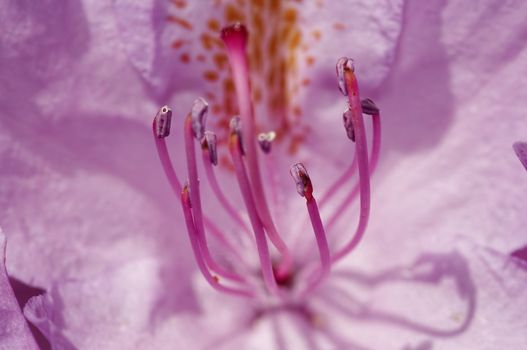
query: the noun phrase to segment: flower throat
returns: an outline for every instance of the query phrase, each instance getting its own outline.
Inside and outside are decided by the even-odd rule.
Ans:
[[[370,213],[370,178],[376,167],[380,149],[380,111],[370,99],[360,100],[353,62],[350,58],[340,58],[336,65],[338,86],[343,95],[347,97],[347,108],[343,115],[345,131],[354,146],[354,155],[351,163],[341,176],[332,183],[317,202],[312,182],[304,164],[298,163],[291,166],[290,173],[299,195],[305,199],[307,211],[306,219],[311,225],[318,257],[306,263],[299,263],[283,239],[271,214],[266,195],[268,191],[262,180],[259,159],[273,153],[272,144],[276,135],[274,131],[257,134],[249,77],[248,61],[246,52],[248,33],[244,25],[237,23],[222,30],[221,37],[226,47],[233,78],[240,115],[232,118],[229,125],[228,149],[234,169],[234,178],[243,200],[245,214],[238,211],[224,192],[216,176],[215,167],[218,163],[217,137],[212,131],[206,130],[208,103],[202,98],[196,99],[183,124],[183,134],[187,171],[187,181],[182,185],[172,163],[165,140],[170,134],[172,110],[165,105],[158,111],[153,122],[153,133],[157,150],[164,172],[173,191],[180,199],[186,228],[197,265],[205,280],[215,289],[223,293],[251,298],[277,298],[281,299],[302,298],[310,294],[329,275],[332,265],[355,250],[363,237],[367,227]],[[226,234],[216,221],[202,209],[196,150],[196,143],[200,146],[203,168],[212,192],[223,209],[244,236],[234,238]],[[332,231],[337,221],[355,200],[359,195],[359,220],[355,231],[343,246],[333,250],[328,244],[327,233]],[[358,172],[358,181],[335,208],[324,224],[318,208],[327,204],[337,193],[341,192],[354,172]],[[371,115],[372,131],[372,147],[369,155],[363,114]],[[209,233],[218,243],[219,251],[213,257],[208,240]],[[269,243],[276,249],[277,259],[271,255]],[[259,272],[254,272],[255,260]]]

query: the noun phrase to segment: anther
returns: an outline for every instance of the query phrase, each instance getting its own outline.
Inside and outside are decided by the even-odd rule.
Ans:
[[[248,32],[246,26],[238,22],[234,24],[226,27],[221,30],[221,38],[225,43],[228,46],[232,48],[245,49],[248,39]]]
[[[297,163],[290,167],[290,173],[292,177],[295,182],[297,191],[301,196],[309,200],[312,196],[313,189],[311,181],[306,169],[302,163]]]
[[[345,70],[348,69],[354,72],[354,64],[352,59],[351,58],[341,57],[337,62],[336,66],[336,70],[338,82],[338,86],[341,92],[344,96],[347,96],[348,94],[345,78]]]
[[[202,142],[202,148],[208,150],[210,161],[213,165],[217,165],[218,164],[217,143],[217,139],[216,134],[210,131],[205,131],[204,136],[201,142]]]
[[[166,105],[162,107],[157,113],[154,120],[155,126],[155,133],[157,138],[163,138],[169,136],[170,132],[171,121],[172,113],[171,109]]]
[[[516,142],[513,144],[513,148],[521,163],[522,163],[526,170],[527,170],[527,142]]]
[[[352,119],[352,113],[350,109],[347,109],[343,114],[343,120],[345,129],[348,137],[351,141],[355,142],[355,136],[353,124]]]
[[[271,150],[272,143],[276,137],[276,133],[273,131],[269,131],[271,132],[264,133],[260,133],[257,138],[257,140],[261,149],[264,153],[268,154]]]
[[[361,104],[362,111],[364,114],[371,115],[378,115],[380,112],[379,108],[376,105],[371,99],[367,98],[363,100],[362,99]]]
[[[231,137],[236,135],[238,144],[239,148],[240,146],[240,151],[243,156],[245,153],[243,145],[242,131],[241,128],[241,121],[239,117],[237,116],[233,116],[235,117],[232,117],[229,124],[230,132]]]
[[[195,137],[199,140],[201,140],[204,134],[205,129],[205,125],[208,109],[208,105],[207,101],[200,97],[195,100],[193,104],[191,112],[192,124],[192,129]]]

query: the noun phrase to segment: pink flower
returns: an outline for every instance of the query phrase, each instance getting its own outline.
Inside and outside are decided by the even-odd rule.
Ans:
[[[513,141],[524,139],[527,132],[522,102],[527,98],[521,79],[527,71],[523,41],[525,5],[521,1],[474,4],[411,1],[341,2],[220,1],[216,3],[143,1],[135,3],[117,0],[113,2],[23,3],[13,0],[0,6],[2,82],[0,148],[0,222],[7,236],[7,273],[28,284],[46,289],[46,294],[31,298],[23,311],[57,349],[126,348],[243,348],[473,349],[520,348],[525,344],[526,280],[525,262],[508,254],[526,244],[527,211],[525,175],[509,148]],[[208,235],[212,258],[232,272],[257,281],[250,290],[259,298],[226,295],[213,289],[199,274],[188,238],[179,200],[171,192],[154,150],[149,119],[164,104],[172,106],[172,129],[168,147],[182,181],[188,177],[183,140],[184,119],[196,97],[203,96],[211,103],[207,127],[216,131],[219,142],[218,182],[244,223],[233,221],[209,188],[200,164],[202,210],[229,239],[243,235],[242,225],[250,226],[225,142],[239,139],[236,124],[230,137],[227,122],[242,102],[228,76],[227,60],[217,31],[232,20],[245,21],[249,26],[252,93],[258,130],[276,132],[269,155],[259,154],[263,185],[251,191],[265,191],[271,215],[296,267],[319,266],[318,244],[308,221],[308,213],[288,173],[291,164],[301,161],[309,173],[309,180],[301,167],[292,168],[299,190],[309,200],[311,183],[317,201],[350,164],[354,147],[342,128],[341,116],[345,102],[338,91],[333,65],[340,56],[353,56],[362,99],[370,96],[382,111],[383,145],[377,172],[371,179],[371,216],[360,245],[336,265],[304,298],[295,294],[306,279],[278,279],[289,300],[271,297],[275,273],[267,269],[267,287],[255,270],[235,269],[223,246]],[[11,341],[30,341],[11,292],[0,295],[0,348],[11,348]],[[327,233],[331,255],[352,238],[360,210],[355,201]],[[252,266],[263,267],[256,245],[248,238],[248,247],[235,249]],[[340,188],[334,200],[321,207],[323,224],[350,188]],[[194,189],[183,206],[193,203],[191,220],[197,221]],[[273,248],[269,251],[279,271],[282,254]],[[2,291],[10,291],[2,265],[0,280]],[[12,324],[20,330],[20,338],[5,330]],[[301,232],[301,245],[294,244],[294,231]],[[263,145],[272,140],[272,133],[261,135]],[[238,143],[234,143],[233,156],[239,156]],[[242,129],[247,123],[241,109]],[[315,232],[321,234],[315,215]]]

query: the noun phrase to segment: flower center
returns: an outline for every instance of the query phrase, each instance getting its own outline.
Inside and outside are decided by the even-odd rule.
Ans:
[[[302,260],[299,245],[293,245],[295,255],[287,245],[272,216],[268,200],[269,184],[264,181],[260,168],[261,157],[268,157],[273,153],[272,144],[276,136],[276,131],[257,134],[246,50],[249,33],[242,24],[237,23],[222,30],[221,37],[227,49],[228,59],[231,66],[240,115],[232,118],[229,123],[228,150],[233,167],[236,184],[242,197],[245,213],[240,212],[222,188],[223,184],[218,181],[214,167],[218,162],[217,136],[205,128],[209,105],[203,98],[196,99],[190,111],[184,120],[183,131],[187,171],[187,181],[182,185],[173,167],[165,141],[170,132],[172,110],[165,105],[158,111],[153,123],[153,132],[159,157],[168,180],[174,192],[180,197],[186,228],[197,265],[205,280],[216,290],[228,294],[258,299],[288,301],[301,300],[312,292],[329,275],[332,265],[354,250],[365,234],[370,212],[370,177],[376,166],[380,148],[380,111],[370,99],[360,101],[358,85],[352,59],[340,58],[336,65],[339,90],[348,98],[348,107],[343,116],[344,126],[348,137],[354,145],[354,157],[349,168],[324,192],[318,204],[315,197],[313,183],[303,163],[295,163],[289,170],[298,194],[305,199],[307,212],[306,221],[312,228],[318,258]],[[201,147],[203,168],[211,189],[219,203],[242,234],[237,237],[226,235],[224,230],[214,218],[214,213],[203,212],[195,145],[196,140]],[[360,211],[356,231],[343,247],[330,248],[326,232],[331,232],[336,222],[355,199],[360,194]],[[319,208],[334,199],[336,192],[343,191],[356,169],[358,173],[358,181],[323,224]],[[373,140],[370,155],[368,149],[363,114],[371,115]],[[210,234],[222,249],[218,252],[212,252],[208,240]],[[255,264],[260,272],[254,274]]]

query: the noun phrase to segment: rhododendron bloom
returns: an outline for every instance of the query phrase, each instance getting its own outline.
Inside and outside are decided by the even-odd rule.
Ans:
[[[12,1],[0,5],[1,128],[0,136],[0,349],[37,348],[28,325],[34,325],[54,349],[421,349],[521,349],[527,341],[527,273],[525,262],[527,211],[524,143],[527,133],[524,110],[527,92],[521,79],[527,72],[524,40],[526,3],[488,0],[477,4],[438,1],[152,1],[69,1],[59,6],[50,2]],[[23,303],[16,282],[46,290]]]

